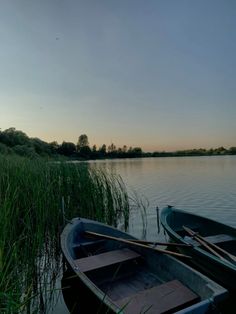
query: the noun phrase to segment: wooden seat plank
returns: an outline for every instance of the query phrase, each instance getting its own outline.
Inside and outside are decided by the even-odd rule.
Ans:
[[[118,300],[115,302],[120,308],[124,308],[124,313],[130,314],[143,313],[147,311],[148,314],[156,314],[173,313],[178,310],[182,309],[195,303],[199,300],[199,296],[194,293],[188,288],[181,283],[181,282],[177,280],[173,280],[168,282],[152,288],[141,291],[134,295],[130,297],[128,297]]]
[[[203,238],[212,243],[219,243],[232,241],[236,240],[236,238],[230,235],[226,234],[219,234],[215,235],[206,237]]]
[[[123,248],[125,249],[115,250],[95,255],[82,258],[78,259],[74,261],[79,270],[83,272],[86,272],[104,267],[123,262],[138,258],[140,255],[134,251],[131,250],[127,248]]]
[[[218,235],[214,235],[205,237],[203,238],[210,242],[214,244],[222,243],[231,241],[235,241],[236,239],[236,238],[230,235],[224,234],[216,234]],[[188,243],[196,246],[200,246],[200,243],[196,241],[190,237],[189,236],[185,236],[184,238]]]

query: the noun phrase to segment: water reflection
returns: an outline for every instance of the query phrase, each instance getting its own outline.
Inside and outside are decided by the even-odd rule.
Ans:
[[[235,187],[236,169],[236,156],[215,156],[207,157],[188,157],[131,159],[117,160],[96,161],[90,163],[91,166],[104,167],[113,171],[121,175],[131,193],[134,189],[140,196],[145,196],[149,202],[149,208],[147,212],[147,218],[148,222],[152,220],[155,215],[155,209],[157,205],[161,208],[169,204],[176,206],[189,211],[198,213],[203,215],[232,225],[236,227],[236,191]]]

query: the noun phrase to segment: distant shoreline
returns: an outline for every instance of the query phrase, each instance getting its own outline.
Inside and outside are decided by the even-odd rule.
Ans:
[[[143,152],[142,147],[129,147],[125,145],[118,147],[112,142],[108,147],[105,143],[101,147],[97,147],[94,143],[93,147],[89,145],[88,137],[85,133],[79,136],[77,144],[63,141],[60,145],[55,141],[48,143],[38,138],[30,138],[23,132],[14,128],[10,128],[3,131],[0,130],[0,154],[7,155],[17,155],[30,158],[32,159],[40,157],[55,159],[84,160],[118,159],[131,158],[167,157],[182,157],[209,156],[213,156],[236,155],[236,145],[227,149],[222,146],[216,148],[204,149],[206,148],[193,149],[179,150],[172,152],[161,151],[149,152]]]
[[[231,156],[235,156],[236,154],[226,154],[202,155],[177,155],[171,154],[173,155],[157,156],[148,156],[130,157],[111,157],[95,158],[85,159],[79,158],[81,159],[71,158],[66,159],[69,161],[78,161],[84,162],[88,161],[107,160],[114,160],[132,159],[136,159],[155,158],[166,158],[170,157],[171,158],[178,157],[182,158],[183,157],[218,157]]]

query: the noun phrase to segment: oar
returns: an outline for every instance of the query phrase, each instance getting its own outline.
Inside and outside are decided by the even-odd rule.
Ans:
[[[197,241],[204,247],[214,255],[218,257],[220,259],[225,262],[231,262],[229,261],[222,256],[211,247],[203,240],[198,237],[197,233],[196,233],[192,230],[189,228],[185,226],[183,226],[183,229],[191,236]]]
[[[208,243],[217,250],[222,253],[228,257],[233,261],[236,262],[236,256],[228,252],[215,244],[208,241],[204,239],[205,242]],[[203,238],[201,236],[197,236],[201,239]]]
[[[142,240],[130,239],[126,239],[129,241],[137,243],[152,245],[157,246],[155,245],[165,246],[169,246],[186,247],[192,247],[192,245],[190,244],[179,243],[169,242],[157,242]]]
[[[131,245],[137,246],[140,247],[147,248],[151,250],[157,251],[161,253],[165,253],[171,255],[179,257],[191,258],[191,257],[186,255],[170,251],[166,250],[163,250],[158,248],[154,248],[144,244],[130,241],[123,238],[116,237],[110,236],[104,234],[87,231],[85,233],[93,236],[105,238],[111,240],[117,241]]]
[[[195,234],[199,239],[203,241],[208,245],[215,249],[216,250],[229,257],[232,261],[236,262],[236,256],[233,255],[220,247],[215,244],[210,242],[210,241],[207,240],[203,237],[198,234],[195,233]],[[187,229],[190,229],[194,234],[194,230],[193,232],[190,228]]]

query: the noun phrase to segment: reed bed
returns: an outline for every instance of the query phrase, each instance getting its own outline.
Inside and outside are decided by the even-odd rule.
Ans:
[[[60,264],[60,256],[59,237],[62,229],[67,220],[77,216],[92,218],[115,226],[119,220],[123,220],[127,226],[129,214],[129,202],[125,187],[120,177],[109,174],[100,169],[93,169],[84,163],[49,162],[45,160],[33,160],[12,156],[8,157],[0,156],[0,313],[45,313],[47,309],[47,301],[44,296],[54,289],[54,283]]]

